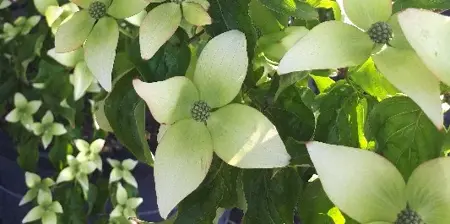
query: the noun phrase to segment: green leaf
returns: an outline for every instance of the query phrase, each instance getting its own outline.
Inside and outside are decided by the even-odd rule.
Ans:
[[[133,88],[132,83],[133,76],[134,71],[126,75],[116,83],[116,86],[105,101],[105,113],[115,134],[120,141],[122,143],[135,155],[137,159],[149,165],[153,165],[153,156],[149,148],[145,135],[145,102],[139,98]]]
[[[360,147],[365,148],[365,140],[363,134],[364,121],[367,113],[367,106],[366,99],[361,97],[352,87],[343,81],[342,80],[329,88],[326,92],[321,94],[316,97],[316,101],[318,108],[317,126],[316,127],[315,140],[332,144],[340,144],[353,147]]]
[[[80,187],[75,187],[71,184],[64,184],[57,187],[54,193],[55,197],[55,201],[60,202],[65,212],[61,216],[60,222],[67,224],[83,224],[87,223],[87,219],[85,211],[85,206],[82,192]]]
[[[73,149],[70,143],[71,138],[64,135],[62,136],[55,136],[53,143],[53,145],[49,152],[48,157],[49,155],[49,159],[53,165],[57,170],[62,170],[64,167],[66,163],[66,155],[72,154],[73,150]]]
[[[313,224],[330,224],[339,223],[334,221],[332,217],[328,215],[330,210],[336,209],[333,204],[328,198],[319,180],[315,180],[315,181],[308,183],[299,200],[299,214],[300,218],[304,223]],[[347,222],[339,222],[341,224]]]
[[[213,21],[211,25],[206,27],[207,32],[212,36],[216,36],[224,32],[229,30],[236,29],[241,31],[245,34],[247,41],[247,47],[250,61],[253,57],[254,49],[255,49],[257,36],[256,37],[256,32],[252,24],[252,21],[249,15],[249,6],[250,0],[241,0],[237,1],[233,0],[210,0],[211,5],[209,11]]]
[[[313,7],[308,4],[304,2],[293,0],[259,0],[262,4],[271,10],[279,14],[287,15],[306,20],[311,20],[318,19],[318,13]]]
[[[393,163],[401,173],[406,181],[415,168],[422,163],[428,160],[439,157],[441,151],[441,147],[444,137],[443,133],[438,131],[432,123],[416,104],[408,98],[403,96],[397,96],[385,100],[374,107],[370,114],[368,119],[367,134],[370,140],[375,140],[377,151]]]
[[[414,8],[433,9],[449,9],[450,7],[450,2],[446,0],[428,0],[430,1],[422,0],[396,0],[393,5],[393,11],[394,13],[402,10],[408,8]]]
[[[244,190],[248,205],[248,209],[244,217],[244,223],[259,223],[264,224],[293,223],[294,211],[297,204],[297,200],[302,188],[302,183],[300,177],[295,169],[291,168],[283,168],[285,169],[273,170],[244,170],[243,181]]]
[[[17,147],[18,155],[17,162],[22,169],[26,171],[30,171],[30,172],[35,170],[39,159],[39,152],[40,138],[31,137],[27,139],[25,138],[21,139]]]
[[[385,99],[398,93],[399,91],[390,83],[386,79],[377,69],[372,59],[368,59],[363,65],[359,66],[353,70],[349,71],[348,75],[352,81],[360,87],[366,92],[375,97],[379,100]]]
[[[290,137],[298,141],[306,141],[310,140],[314,133],[315,127],[315,118],[310,108],[307,107],[303,102],[301,96],[301,90],[293,84],[282,92],[281,93],[274,104],[265,111],[265,113],[277,128],[280,135],[283,139]]]
[[[218,207],[231,208],[237,206],[237,181],[241,181],[238,177],[239,171],[238,169],[227,164],[216,157],[214,157],[213,163],[206,178],[200,187],[183,200],[179,205],[177,219],[175,220],[175,224],[190,224],[194,223],[199,224],[211,224],[216,215],[216,211]]]
[[[255,27],[259,33],[263,35],[266,34],[277,32],[282,28],[282,26],[277,20],[277,19],[268,8],[261,4],[261,2],[257,0],[251,0],[250,4],[249,5],[249,14]]]

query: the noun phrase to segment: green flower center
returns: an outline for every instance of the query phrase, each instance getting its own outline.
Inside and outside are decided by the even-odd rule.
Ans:
[[[93,18],[97,20],[101,18],[106,15],[107,8],[105,3],[98,1],[96,1],[91,3],[88,9],[89,15]]]
[[[397,219],[394,224],[425,224],[425,223],[421,218],[418,213],[409,208],[409,206],[407,206],[407,208],[403,210],[397,215]]]
[[[388,24],[385,22],[377,22],[371,26],[367,32],[370,37],[372,41],[378,44],[386,44],[392,39],[393,35],[392,36],[393,32],[392,29],[389,24]]]
[[[206,122],[210,115],[211,107],[204,101],[199,101],[195,102],[191,109],[191,114],[193,119],[199,122]]]

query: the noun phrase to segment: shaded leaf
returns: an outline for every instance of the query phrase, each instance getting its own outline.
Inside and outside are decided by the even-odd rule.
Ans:
[[[369,139],[375,140],[377,151],[393,163],[401,173],[406,180],[417,166],[426,161],[438,157],[441,151],[441,147],[444,137],[443,133],[438,131],[432,123],[416,104],[408,98],[403,96],[396,96],[385,100],[374,107],[368,118],[367,135]]]

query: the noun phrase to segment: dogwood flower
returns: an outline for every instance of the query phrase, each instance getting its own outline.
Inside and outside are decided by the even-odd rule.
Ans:
[[[129,198],[126,190],[119,182],[117,185],[116,197],[116,201],[117,203],[115,207],[111,213],[110,212],[110,217],[113,218],[123,217],[127,218],[132,217],[136,217],[135,209],[143,202],[143,199],[134,197],[133,198]]]
[[[70,2],[60,6],[57,4],[48,6],[44,12],[47,24],[51,29],[53,34],[57,34],[56,33],[58,29],[61,25],[69,20],[74,14],[75,13],[79,11],[79,7],[75,4]]]
[[[74,140],[76,148],[80,151],[77,155],[76,158],[79,162],[91,161],[95,164],[97,169],[100,171],[102,170],[102,160],[99,154],[101,151],[106,141],[102,139],[98,139],[94,141],[90,144],[84,140],[80,139]]]
[[[224,33],[212,39],[201,52],[195,70],[193,80],[182,76],[174,77],[164,81],[151,83],[145,83],[139,80],[134,80],[133,85],[138,95],[145,101],[154,117],[159,123],[170,125],[162,137],[156,151],[154,167],[157,201],[161,215],[165,218],[176,205],[199,186],[208,172],[214,152],[223,160],[233,166],[244,168],[270,168],[286,166],[290,162],[290,157],[275,127],[262,113],[251,107],[231,102],[239,92],[247,72],[248,60],[246,48],[246,37],[239,31],[233,30]]]
[[[37,197],[39,198],[46,197],[50,197],[51,199],[51,192],[50,187],[54,185],[54,181],[50,178],[46,178],[42,180],[41,177],[36,174],[28,172],[26,172],[25,175],[25,182],[27,186],[29,189],[20,202],[19,205],[20,206],[30,202]],[[44,199],[39,199],[42,200]]]
[[[42,143],[45,149],[51,143],[53,139],[53,136],[59,136],[64,134],[68,132],[67,131],[63,125],[54,121],[54,119],[53,115],[51,111],[47,111],[41,121],[41,123],[37,122],[33,124],[31,128],[36,136],[42,136]]]
[[[443,129],[443,118],[441,110],[439,81],[417,55],[405,38],[398,22],[398,14],[392,15],[392,0],[365,1],[357,0],[342,0],[342,8],[352,25],[339,21],[330,21],[319,24],[311,30],[290,49],[282,59],[278,68],[278,74],[286,74],[291,72],[318,69],[335,69],[350,66],[356,66],[361,64],[371,56],[379,71],[385,76],[387,80],[417,103],[438,129]]]
[[[111,91],[112,87],[112,77],[111,75],[114,62],[119,35],[119,30],[117,22],[114,18],[119,19],[124,19],[140,12],[150,3],[144,0],[71,0],[83,9],[75,13],[70,20],[60,26],[55,37],[55,50],[59,53],[69,52],[78,49],[83,45],[85,59],[87,66],[105,90]]]
[[[71,155],[67,155],[67,162],[69,166],[63,169],[59,174],[56,182],[59,183],[76,180],[80,185],[83,191],[85,198],[87,198],[87,194],[89,189],[89,182],[88,175],[94,172],[97,167],[95,163],[91,161],[80,161],[73,156]]]
[[[406,224],[415,223],[438,224],[447,223],[450,218],[450,194],[448,190],[450,185],[450,158],[439,158],[428,161],[417,167],[406,182],[395,166],[386,159],[375,153],[365,150],[316,142],[308,142],[307,147],[308,151],[325,191],[330,199],[336,206],[353,219],[363,224]]]
[[[50,197],[45,197],[39,198],[38,196],[38,205],[29,211],[22,221],[22,223],[26,223],[35,221],[40,219],[41,220],[43,224],[57,224],[57,217],[56,213],[63,213],[63,209],[61,205],[58,201],[52,201],[52,198],[50,194]]]
[[[29,130],[34,122],[32,115],[36,113],[39,109],[42,104],[42,101],[37,100],[28,102],[28,101],[24,96],[24,95],[20,93],[16,93],[14,96],[14,101],[15,109],[14,109],[6,115],[5,120],[12,123],[15,123],[20,121],[25,128]]]
[[[170,0],[165,3],[161,4],[150,11],[141,23],[139,36],[141,56],[144,59],[150,59],[167,40],[173,35],[180,25],[183,18],[189,23],[198,26],[202,26],[211,24],[212,20],[207,12],[210,5],[208,1],[204,0]],[[149,2],[166,2],[159,0],[152,0]]]
[[[54,59],[59,63],[65,66],[70,68],[74,68],[73,73],[69,78],[71,83],[74,87],[73,94],[75,102],[76,101],[82,98],[87,92],[91,92],[96,93],[101,91],[99,86],[93,75],[89,69],[83,55],[83,50],[84,49],[80,48],[74,51],[65,53],[57,53],[54,49],[50,49],[47,53],[50,57]]]
[[[113,168],[110,174],[109,183],[113,183],[122,179],[129,184],[136,188],[138,187],[138,185],[136,180],[132,174],[131,171],[135,168],[138,163],[137,161],[130,159],[123,160],[122,162],[113,159],[107,158],[107,161]]]
[[[31,30],[34,27],[38,24],[41,18],[40,16],[32,16],[28,18],[21,16],[20,15],[13,23],[13,24],[8,23],[4,23],[3,28],[3,34],[0,35],[0,38],[4,39],[5,44],[6,43],[10,41],[19,35],[27,35]]]

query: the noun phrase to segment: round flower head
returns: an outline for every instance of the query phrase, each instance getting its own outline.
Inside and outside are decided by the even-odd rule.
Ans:
[[[155,157],[155,179],[157,199],[160,213],[165,218],[176,205],[199,186],[208,172],[214,153],[230,165],[242,168],[269,168],[286,166],[289,162],[290,158],[280,137],[274,125],[261,113],[255,109],[245,105],[230,103],[237,96],[247,72],[248,62],[246,40],[244,34],[236,30],[232,30],[215,37],[205,46],[198,60],[192,81],[185,77],[174,77],[164,81],[152,83],[145,83],[139,80],[134,80],[133,85],[138,95],[145,100],[152,114],[159,123],[163,124],[168,129],[159,135],[160,140]]]
[[[409,44],[400,27],[398,14],[392,15],[392,0],[384,0],[363,1],[359,0],[338,0],[345,22],[337,21],[330,21],[324,22],[314,27],[291,48],[281,60],[277,72],[281,75],[297,71],[303,71],[319,69],[334,69],[362,65],[370,56],[377,68],[387,80],[417,103],[438,129],[443,129],[443,120],[440,97],[440,81],[429,68],[422,61]]]

